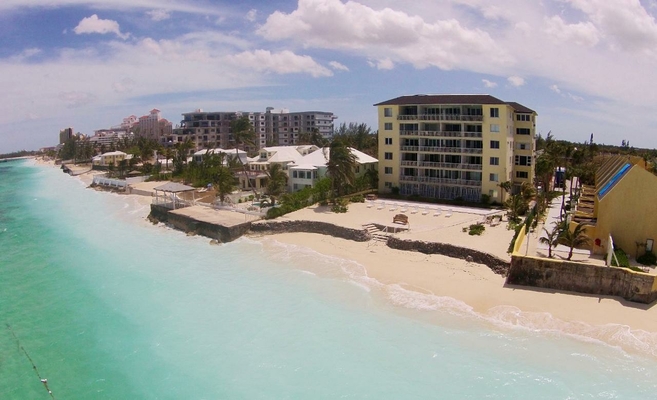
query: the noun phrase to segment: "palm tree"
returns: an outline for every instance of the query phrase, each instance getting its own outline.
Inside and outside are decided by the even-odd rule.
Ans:
[[[346,189],[354,184],[355,178],[354,170],[357,164],[355,155],[351,152],[350,148],[345,145],[343,141],[339,139],[335,139],[330,146],[329,160],[327,164],[327,171],[328,175],[331,179],[333,193],[339,196],[346,192]]]
[[[561,231],[559,225],[555,222],[553,229],[549,232],[546,228],[542,228],[545,233],[544,237],[539,238],[539,242],[542,244],[548,245],[548,257],[552,259],[552,248],[557,246],[559,242],[559,238]]]
[[[510,181],[503,181],[505,182],[501,182],[497,185],[507,194],[511,194],[510,193],[512,186],[512,182]],[[502,202],[503,204],[506,200],[507,201],[503,193],[502,198]]]
[[[559,243],[566,245],[570,248],[567,260],[571,260],[574,248],[584,246],[590,244],[590,239],[586,233],[586,224],[580,222],[572,232],[566,225],[559,236]]]
[[[520,194],[516,194],[511,196],[506,202],[505,204],[508,209],[507,214],[509,221],[512,221],[516,223],[520,222],[520,216],[525,214],[527,210],[528,206],[523,198]]]
[[[213,178],[213,184],[216,190],[220,200],[222,204],[224,203],[226,196],[232,192],[236,187],[234,175],[232,173],[228,168],[222,165],[218,168],[216,173]]]
[[[272,205],[274,205],[277,197],[286,192],[287,180],[287,174],[283,170],[281,164],[273,164],[267,172],[268,180],[266,189],[266,193],[272,198]]]
[[[230,127],[235,143],[236,157],[239,161],[242,167],[243,172],[249,186],[257,198],[258,194],[252,185],[247,172],[246,166],[241,158],[239,158],[239,145],[241,144],[246,152],[246,145],[253,145],[255,140],[255,132],[248,116],[245,115],[235,120],[231,121]]]

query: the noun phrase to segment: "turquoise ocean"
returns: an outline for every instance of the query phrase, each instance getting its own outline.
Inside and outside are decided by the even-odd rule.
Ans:
[[[637,351],[626,351],[617,346],[624,330],[615,327],[609,342],[550,329],[499,324],[478,317],[454,301],[398,292],[363,279],[362,267],[348,260],[325,257],[303,248],[278,244],[274,237],[261,240],[243,239],[219,246],[210,245],[207,238],[191,237],[145,220],[149,210],[131,197],[88,190],[83,183],[53,167],[34,166],[32,160],[0,163],[0,399],[536,399],[657,399],[657,360],[651,345],[635,346]],[[48,380],[50,395],[36,374]]]

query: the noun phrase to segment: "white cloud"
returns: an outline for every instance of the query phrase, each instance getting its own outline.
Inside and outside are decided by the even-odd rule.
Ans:
[[[390,70],[394,68],[394,64],[392,60],[389,58],[383,58],[385,59],[378,60],[376,63],[376,68],[380,70]]]
[[[581,102],[585,100],[582,97],[575,95],[571,93],[567,93],[567,96],[571,99],[576,102]]]
[[[498,85],[496,82],[485,79],[482,79],[482,81],[485,87],[488,88],[494,88],[498,86]]]
[[[386,69],[397,63],[409,63],[418,68],[434,66],[443,69],[461,68],[465,67],[476,68],[484,57],[490,63],[500,65],[508,63],[511,58],[508,52],[500,48],[487,32],[477,29],[468,29],[455,19],[438,20],[432,23],[425,22],[422,18],[388,8],[377,10],[354,1],[344,3],[339,0],[299,0],[297,9],[289,14],[277,11],[269,16],[265,24],[258,29],[257,33],[269,40],[292,40],[300,42],[304,46],[344,50],[364,55],[371,59],[380,60],[377,64],[377,68]]]
[[[46,7],[50,8],[80,6],[101,10],[133,10],[137,9],[144,10],[165,9],[171,11],[175,11],[194,14],[217,16],[229,13],[224,6],[210,5],[205,2],[198,4],[193,4],[198,2],[174,0],[65,0],[4,0],[0,2],[0,10],[9,10],[21,8],[29,8]]]
[[[129,78],[125,78],[120,81],[112,83],[112,89],[117,93],[128,93],[132,92],[134,87],[136,83],[135,81]]]
[[[252,9],[248,11],[246,15],[246,19],[251,22],[255,22],[257,17],[257,11],[256,9]]]
[[[545,20],[546,27],[545,30],[547,34],[563,42],[572,42],[579,45],[590,46],[596,45],[600,39],[600,35],[596,27],[590,22],[582,22],[575,24],[567,24],[557,15]]]
[[[329,66],[335,70],[340,71],[349,71],[349,68],[346,66],[336,61],[331,61],[330,63],[329,61]]]
[[[554,84],[549,87],[549,89],[558,94],[561,94],[561,91],[559,87],[557,86],[559,85]]]
[[[130,35],[121,33],[118,22],[111,20],[99,19],[97,15],[95,13],[90,17],[83,18],[74,29],[75,34],[86,34],[97,33],[102,34],[113,33],[122,39],[127,39]]]
[[[257,50],[253,51],[248,51],[233,55],[227,56],[226,60],[236,66],[261,72],[273,72],[281,74],[300,73],[309,74],[314,77],[321,77],[332,76],[333,74],[330,70],[314,61],[311,57],[297,55],[290,51],[285,50],[277,53],[273,53],[267,50]]]
[[[524,78],[517,76],[511,76],[507,78],[507,80],[512,86],[517,87],[523,86],[526,83]]]
[[[567,0],[571,5],[587,14],[595,25],[621,49],[646,51],[654,55],[657,44],[657,25],[654,18],[643,6],[639,0]]]
[[[154,9],[156,10],[147,11],[146,14],[154,21],[162,21],[171,18],[171,15],[169,11],[162,9]]]

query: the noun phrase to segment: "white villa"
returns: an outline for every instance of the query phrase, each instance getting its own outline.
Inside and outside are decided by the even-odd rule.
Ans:
[[[223,160],[225,165],[231,159],[235,158],[236,156],[240,159],[243,164],[247,164],[249,161],[246,152],[242,150],[228,149],[216,148],[211,149],[206,149],[200,150],[194,153],[193,158],[194,162],[202,162],[204,156],[208,154],[226,154],[226,158]]]
[[[92,165],[106,167],[110,165],[114,165],[115,166],[119,164],[122,160],[130,160],[133,156],[120,151],[114,151],[112,152],[107,152],[100,155],[94,156],[92,159]]]
[[[288,189],[291,191],[297,191],[307,187],[313,187],[318,180],[326,176],[327,172],[327,164],[330,157],[330,148],[326,147],[308,154],[300,159],[292,165],[289,165],[289,170]],[[378,160],[360,151],[353,148],[349,148],[351,153],[355,155],[357,164],[355,171],[356,177],[361,177],[369,170],[377,171],[378,167]]]
[[[280,164],[283,170],[287,171],[289,165],[318,150],[318,147],[313,145],[303,145],[299,146],[281,146],[265,147],[260,150],[258,156],[248,160],[247,176],[242,172],[238,172],[240,187],[246,190],[250,188],[247,179],[251,181],[251,187],[259,189],[265,186],[268,177],[267,172],[270,168],[272,164]]]

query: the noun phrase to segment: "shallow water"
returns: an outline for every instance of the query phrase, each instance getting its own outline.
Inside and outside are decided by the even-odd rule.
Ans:
[[[510,308],[495,309],[492,316],[478,316],[457,300],[416,294],[394,285],[384,286],[367,278],[358,263],[322,256],[307,249],[278,244],[273,240],[255,241],[246,239],[220,246],[211,246],[206,238],[190,237],[159,225],[155,227],[143,219],[149,210],[129,197],[87,190],[82,183],[52,168],[36,167],[25,161],[2,164],[0,175],[0,399],[50,399],[21,347],[29,354],[57,399],[131,399],[428,398],[639,399],[655,397],[655,360],[596,340],[578,338],[558,324],[551,329]],[[642,341],[648,352],[655,351],[650,341]],[[607,343],[616,344],[618,328]],[[517,327],[518,319],[532,320]]]

